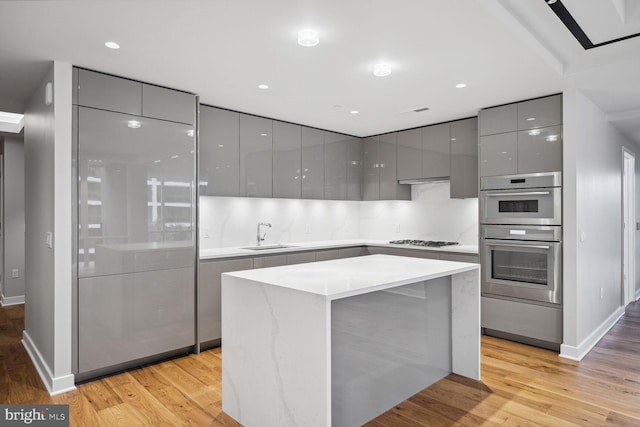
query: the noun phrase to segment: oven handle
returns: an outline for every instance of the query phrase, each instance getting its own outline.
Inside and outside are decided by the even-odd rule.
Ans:
[[[486,243],[487,246],[496,246],[507,247],[524,248],[545,249],[549,249],[552,247],[545,245],[525,245],[513,244],[493,243]]]
[[[538,191],[534,192],[512,192],[490,193],[485,194],[490,197],[511,196],[519,196],[540,195],[547,195],[552,194],[548,191]]]

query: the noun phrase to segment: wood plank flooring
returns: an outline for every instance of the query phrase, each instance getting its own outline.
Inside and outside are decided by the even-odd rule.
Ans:
[[[640,304],[632,303],[627,307],[626,314],[601,342],[580,363],[560,358],[553,352],[490,337],[482,337],[482,382],[477,382],[452,374],[368,423],[369,427],[516,425],[545,426],[640,426]],[[70,404],[70,425],[75,426],[156,426],[160,425],[239,426],[221,410],[221,349],[215,349],[114,375],[79,385],[77,390],[52,397],[48,395],[20,341],[24,324],[24,306],[0,307],[0,403]]]

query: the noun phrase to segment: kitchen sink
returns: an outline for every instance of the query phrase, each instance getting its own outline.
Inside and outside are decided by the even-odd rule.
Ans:
[[[289,245],[285,245],[278,244],[274,245],[264,245],[260,246],[244,247],[240,249],[257,250],[267,250],[272,249],[291,248],[296,246]]]

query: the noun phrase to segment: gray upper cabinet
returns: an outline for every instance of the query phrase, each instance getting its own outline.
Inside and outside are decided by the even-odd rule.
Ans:
[[[553,126],[562,124],[562,95],[551,96],[522,102],[517,104],[518,114],[518,130],[522,130]]]
[[[397,138],[397,179],[401,180],[416,179],[421,178],[422,170],[422,130],[419,128],[398,132]]]
[[[397,137],[398,133],[379,135],[378,149],[379,177],[379,200],[411,200],[411,186],[407,184],[399,184],[397,178]]]
[[[74,67],[72,71],[72,102],[73,106],[78,104],[78,97],[79,75],[79,69],[75,67]]]
[[[240,113],[240,196],[257,197],[272,197],[272,120]]]
[[[207,196],[239,196],[239,121],[240,113],[201,105],[200,110],[199,162],[200,168],[200,195]]]
[[[280,198],[301,198],[301,126],[283,122],[273,121],[273,197]]]
[[[380,200],[380,178],[379,155],[379,136],[373,136],[365,139],[362,144],[362,169],[363,183],[362,200]]]
[[[504,133],[480,137],[479,158],[480,156],[480,176],[488,176],[514,174],[518,173],[517,166],[517,146],[518,144],[516,131],[515,132]]]
[[[517,104],[511,104],[507,105],[480,110],[479,114],[480,136],[509,132],[517,131],[518,115]]]
[[[301,158],[302,174],[301,178],[302,182],[301,197],[305,199],[324,199],[324,131],[306,127],[302,127],[301,131],[302,141],[302,153]]]
[[[324,191],[325,199],[334,200],[347,200],[347,169],[348,147],[347,143],[348,137],[344,135],[331,132],[325,132],[325,139],[324,151],[325,159],[324,163],[325,171],[325,182]]]
[[[539,129],[532,129],[518,132],[517,140],[518,154],[518,173],[534,173],[562,171],[562,126],[552,126]]]
[[[422,128],[422,173],[421,178],[434,178],[449,177],[450,173],[449,146],[449,130],[450,126],[448,122],[443,124],[429,126]]]
[[[142,116],[149,117],[188,124],[194,124],[195,112],[194,108],[195,100],[195,95],[148,84],[142,84]]]
[[[347,152],[347,200],[353,200],[357,201],[362,200],[362,161],[361,157],[362,153],[362,142],[360,138],[353,137],[346,138]]]
[[[475,117],[468,119],[452,122],[450,128],[450,150],[451,154],[450,161],[450,194],[451,198],[469,198],[478,196],[478,119]]]
[[[142,83],[126,79],[81,69],[78,72],[78,105],[94,108],[113,111],[135,115],[142,115]]]

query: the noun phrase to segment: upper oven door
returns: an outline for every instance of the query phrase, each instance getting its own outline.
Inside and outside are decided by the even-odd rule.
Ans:
[[[561,225],[561,188],[557,187],[540,188],[509,190],[485,190],[480,192],[480,221],[484,224],[520,224],[543,225]]]

